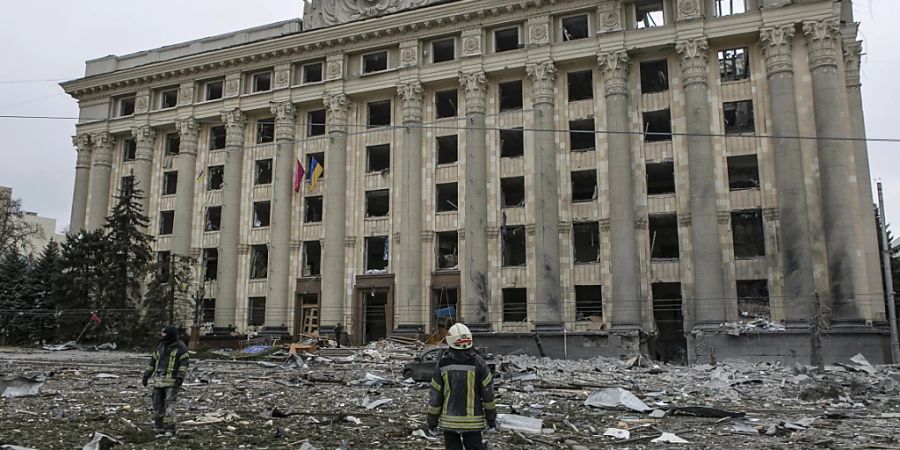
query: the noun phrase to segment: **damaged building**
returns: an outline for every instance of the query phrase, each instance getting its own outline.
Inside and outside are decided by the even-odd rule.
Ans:
[[[827,359],[842,360],[861,351],[873,362],[884,361],[888,346],[865,141],[828,139],[864,136],[859,77],[861,48],[850,0],[458,0],[381,0],[364,4],[346,0],[313,0],[298,19],[123,56],[108,56],[86,62],[85,77],[61,84],[81,107],[74,143],[78,153],[71,229],[100,227],[120,187],[141,189],[157,253],[195,256],[204,286],[203,317],[214,325],[213,332],[330,333],[339,322],[355,345],[394,334],[428,336],[448,320],[468,323],[482,343],[500,352],[521,349],[523,337],[540,339],[542,353],[574,357],[631,355],[639,350],[666,361],[702,361],[732,357],[809,361],[811,321],[830,325],[822,344]]]

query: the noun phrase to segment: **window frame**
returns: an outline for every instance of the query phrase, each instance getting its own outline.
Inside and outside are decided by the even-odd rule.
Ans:
[[[125,117],[129,117],[135,115],[136,105],[136,94],[130,94],[117,97],[115,101],[115,118]],[[130,113],[124,113],[126,103],[130,101]]]
[[[312,62],[304,63],[300,66],[301,72],[301,85],[310,85],[315,84],[324,83],[325,79],[325,70],[323,61],[314,61]],[[307,69],[313,66],[319,66],[319,80],[312,81],[308,80],[308,73]]]
[[[176,108],[179,106],[179,89],[176,85],[175,87],[170,87],[158,89],[156,93],[157,99],[155,106],[157,110],[168,110]],[[174,104],[166,107],[165,101],[168,95],[174,95]]]
[[[268,69],[249,73],[249,93],[253,94],[272,91],[273,87],[273,69]],[[267,89],[258,89],[258,82],[257,84],[258,77],[263,76],[261,75],[266,75],[268,78],[268,84],[269,84]]]
[[[576,12],[578,13],[569,14],[559,17],[559,42],[568,42],[591,38],[591,21],[590,14],[586,12]],[[566,38],[566,29],[564,23],[567,20],[577,18],[579,18],[583,16],[585,23],[586,35],[582,37],[570,38]]]
[[[225,79],[214,79],[212,80],[208,80],[203,83],[203,96],[204,102],[220,100],[224,98],[224,91]],[[219,96],[217,97],[211,98],[210,93],[210,87],[215,84],[219,84]]]
[[[391,67],[390,51],[387,48],[360,54],[360,76],[365,76],[374,74],[381,73],[388,71]],[[384,52],[385,58],[385,64],[383,69],[367,71],[366,57],[379,54]]]
[[[661,0],[654,0],[653,3],[659,3],[663,23],[659,24],[639,26],[642,22],[638,22],[638,12],[641,5],[636,2],[632,4],[632,10],[633,18],[632,25],[634,30],[641,30],[659,28],[667,25],[667,10],[665,1]]]
[[[458,59],[456,42],[457,40],[455,36],[451,36],[449,37],[445,37],[433,39],[428,43],[429,49],[428,47],[430,62],[433,64],[437,64],[454,61]],[[436,61],[435,58],[436,53],[434,46],[437,43],[447,42],[448,40],[451,44],[451,48],[452,56],[450,59],[444,59],[440,61]]]
[[[524,48],[523,35],[523,28],[522,24],[513,24],[515,25],[500,26],[496,27],[491,30],[492,48],[493,53],[503,53],[511,51],[520,50]],[[498,48],[498,43],[497,34],[500,32],[507,31],[510,30],[515,30],[516,32],[517,43],[515,47],[502,50]]]

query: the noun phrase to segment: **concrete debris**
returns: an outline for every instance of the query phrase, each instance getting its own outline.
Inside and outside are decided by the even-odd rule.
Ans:
[[[535,418],[527,417],[515,414],[498,414],[497,419],[497,428],[500,430],[510,431],[533,434],[543,434],[543,420]]]
[[[40,394],[40,390],[45,384],[47,377],[43,374],[39,374],[31,377],[10,375],[0,378],[0,397],[9,398],[36,396]]]
[[[654,409],[649,415],[650,418],[657,419],[661,419],[666,416],[666,412],[665,411],[658,409]]]
[[[663,432],[661,436],[651,440],[651,442],[656,443],[667,443],[686,444],[690,443],[690,442],[680,437],[673,433],[667,432]]]
[[[105,343],[94,346],[78,344],[76,341],[69,341],[62,344],[52,345],[45,345],[41,348],[45,350],[54,351],[65,351],[69,350],[86,351],[113,351],[117,349],[117,343]]]
[[[587,406],[612,408],[623,406],[637,412],[645,412],[652,409],[630,392],[621,388],[606,388],[594,392],[583,402]]]
[[[343,419],[347,422],[351,423],[355,425],[361,425],[362,421],[356,417],[354,416],[347,416]]]
[[[0,450],[38,450],[32,448],[19,446],[15,445],[2,445],[1,447],[0,445]]]
[[[710,374],[710,380],[706,383],[706,387],[713,389],[721,389],[730,388],[731,386],[730,376],[727,373],[723,368],[715,368]]]
[[[123,444],[122,442],[116,439],[102,433],[94,432],[93,436],[91,441],[86,444],[83,448],[83,450],[108,450],[114,446]]]
[[[362,406],[368,410],[372,410],[384,405],[391,403],[394,399],[386,398],[379,399],[370,402],[366,398]]]
[[[307,441],[308,442],[305,442],[300,446],[298,450],[316,450],[316,448],[311,444]]]
[[[608,436],[613,437],[617,439],[630,439],[630,433],[628,430],[616,428],[608,428],[604,431],[603,436]]]

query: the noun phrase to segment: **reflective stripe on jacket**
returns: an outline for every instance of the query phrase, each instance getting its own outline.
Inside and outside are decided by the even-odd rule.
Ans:
[[[485,360],[473,350],[461,351],[452,349],[439,360],[431,382],[430,397],[427,411],[430,426],[438,426],[444,430],[461,431],[474,431],[484,429],[486,423],[493,423],[496,417],[496,409],[494,401],[493,379]]]
[[[157,350],[151,355],[148,367],[144,374],[149,377],[153,376],[153,387],[167,387],[174,386],[176,379],[184,379],[189,366],[189,355],[186,345],[181,341],[177,339],[174,343],[167,345],[161,343]]]

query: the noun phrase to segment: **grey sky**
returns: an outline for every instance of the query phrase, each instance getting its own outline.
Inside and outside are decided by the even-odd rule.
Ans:
[[[269,0],[252,2],[244,0],[156,0],[148,3],[118,0],[33,0],[26,2],[0,1],[0,104],[0,115],[13,114],[76,117],[77,103],[62,92],[56,82],[83,76],[84,61],[110,54],[120,55],[293,18],[301,16],[301,0]],[[67,228],[72,200],[75,154],[70,137],[74,132],[74,120],[28,120],[0,118],[0,133],[4,143],[0,148],[0,184],[14,188],[14,196],[23,200],[25,209],[57,219],[59,229]],[[862,22],[861,34],[866,50],[862,67],[863,98],[869,137],[900,138],[897,105],[900,101],[895,79],[900,67],[897,45],[900,39],[896,18],[900,16],[900,0],[855,0],[856,20]],[[885,182],[885,196],[888,220],[894,224],[894,235],[900,235],[900,155],[900,143],[869,143],[872,176]]]

